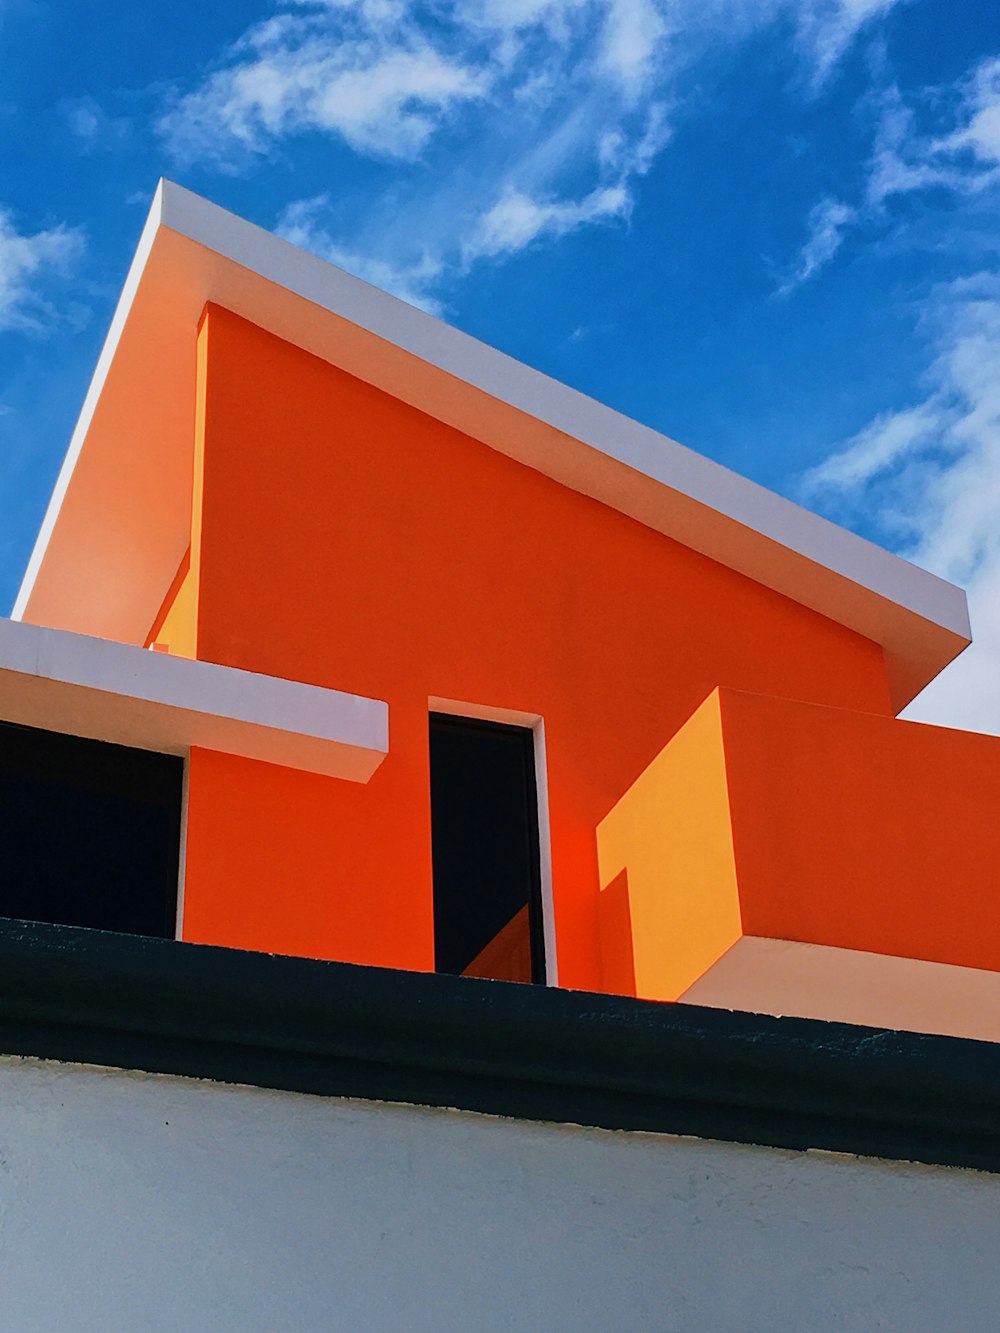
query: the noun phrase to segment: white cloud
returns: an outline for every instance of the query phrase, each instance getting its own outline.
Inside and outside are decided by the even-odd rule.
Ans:
[[[619,185],[597,188],[579,200],[537,200],[515,190],[509,190],[481,219],[476,229],[463,246],[464,257],[468,260],[510,254],[523,249],[541,237],[560,237],[585,224],[616,219],[627,215],[632,200],[625,185]]]
[[[311,133],[338,139],[355,152],[392,165],[390,189],[374,188],[348,209],[305,200],[311,222],[302,242],[331,255],[427,305],[435,282],[476,262],[505,260],[530,245],[630,216],[641,180],[667,144],[678,100],[677,75],[723,43],[732,46],[771,24],[791,29],[809,81],[825,80],[856,34],[895,0],[277,0],[270,17],[246,30],[198,87],[175,96],[158,125],[173,154],[225,168],[275,150],[293,136]],[[828,259],[847,224],[833,201],[817,214],[815,232],[802,262],[806,277]]]
[[[378,287],[434,315],[442,314],[441,304],[431,293],[432,284],[440,273],[440,263],[428,256],[404,269],[371,255],[364,255],[338,244],[322,221],[330,206],[329,196],[323,195],[313,198],[294,202],[283,211],[276,228],[279,235]]]
[[[668,122],[666,109],[662,103],[654,102],[649,105],[644,128],[628,135],[616,128],[602,133],[597,144],[597,159],[602,168],[611,173],[617,172],[620,178],[645,175],[651,168],[655,160],[670,138],[671,128]]]
[[[839,200],[828,198],[821,201],[811,210],[808,221],[808,237],[801,251],[794,269],[783,281],[777,291],[777,296],[786,296],[803,282],[807,281],[830,262],[842,245],[846,232],[856,219],[857,210]]]
[[[672,0],[454,0],[428,10],[384,0],[294,0],[279,13],[247,30],[227,52],[219,68],[194,90],[177,98],[161,117],[158,126],[169,147],[179,158],[224,161],[235,152],[263,153],[285,136],[316,130],[341,136],[354,150],[376,157],[415,158],[456,108],[477,101],[494,129],[518,102],[549,112],[567,94],[567,79],[585,99],[602,86],[633,107],[662,72],[657,61],[667,28],[663,15]]]
[[[982,63],[973,73],[966,86],[964,104],[967,115],[966,123],[945,138],[937,141],[933,146],[934,152],[947,154],[968,150],[981,162],[993,167],[1000,163],[1000,58],[993,58]]]
[[[1000,733],[1000,275],[984,274],[951,285],[937,294],[930,316],[938,330],[925,399],[900,411],[883,415],[806,477],[806,495],[824,498],[855,513],[877,512],[885,533],[907,557],[968,589],[975,644],[934,682],[908,710],[908,716],[947,725]]]
[[[108,114],[93,97],[84,97],[64,104],[62,108],[69,130],[78,143],[82,151],[89,152],[116,147],[126,140],[132,127],[126,117],[114,117]]]
[[[84,240],[82,231],[61,224],[32,234],[19,231],[9,211],[0,208],[0,330],[15,330],[38,333],[57,319],[57,311],[43,296],[43,285],[50,276],[65,273],[84,251]]]
[[[916,106],[906,106],[897,88],[889,88],[882,97],[880,121],[871,163],[866,200],[871,209],[878,210],[891,198],[937,187],[960,194],[978,194],[1000,180],[1000,59],[990,59],[980,64],[954,87],[949,131],[937,134],[920,131]]]
[[[418,155],[451,112],[468,102],[480,103],[487,119],[503,119],[515,101],[541,100],[548,108],[571,89],[578,97],[614,93],[630,108],[662,101],[676,69],[722,39],[733,44],[781,19],[790,19],[811,77],[824,80],[861,28],[902,0],[440,0],[280,0],[273,16],[250,27],[224,54],[217,69],[195,89],[177,98],[160,119],[159,129],[178,157],[223,160],[235,150],[263,153],[284,136],[315,130],[340,135],[356,150],[376,156],[407,158]],[[613,96],[605,109],[613,125],[617,114]]]
[[[869,216],[883,213],[886,201],[898,196],[939,186],[954,188],[961,185],[961,179],[929,160],[927,143],[922,139],[916,127],[916,116],[913,108],[904,104],[899,89],[893,86],[885,90],[879,100],[879,119],[874,141],[862,206]]]
[[[634,100],[654,82],[659,49],[669,30],[659,7],[653,0],[609,0],[599,47],[600,65],[617,80],[630,100]]]
[[[282,137],[312,130],[339,135],[355,150],[376,157],[408,159],[417,156],[444,117],[456,106],[483,95],[488,83],[484,71],[435,47],[406,17],[402,8],[390,4],[348,3],[326,6],[326,14],[318,14],[314,5],[304,14],[283,13],[250,29],[232,49],[229,62],[197,89],[183,97],[160,118],[159,129],[176,155],[184,159],[224,159],[236,149],[262,154]]]
[[[972,70],[951,89],[951,106],[943,114],[951,123],[946,132],[933,134],[920,128],[919,105],[932,100],[947,102],[942,90],[934,90],[935,98],[926,92],[908,105],[894,85],[884,89],[877,101],[877,123],[864,191],[855,205],[829,198],[819,202],[810,212],[808,237],[789,275],[781,283],[777,295],[786,295],[825,268],[840,250],[853,227],[866,224],[884,229],[892,224],[891,203],[901,197],[939,188],[957,199],[980,195],[1000,182],[1000,58],[988,59]]]
[[[795,13],[799,43],[809,58],[814,89],[821,87],[863,27],[889,12],[899,0],[801,0],[791,7]]]
[[[808,474],[806,481],[808,489],[817,494],[832,489],[853,492],[882,476],[893,467],[909,458],[916,451],[939,438],[942,426],[942,409],[938,400],[932,399],[913,407],[879,415],[840,450],[832,455]]]

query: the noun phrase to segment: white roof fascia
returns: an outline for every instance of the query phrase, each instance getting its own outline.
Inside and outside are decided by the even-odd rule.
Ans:
[[[159,752],[186,755],[193,746],[353,781],[366,782],[388,753],[388,708],[384,702],[72,633],[0,619],[0,718],[6,721]]]

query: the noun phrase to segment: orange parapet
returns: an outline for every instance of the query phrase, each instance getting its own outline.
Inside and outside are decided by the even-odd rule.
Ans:
[[[1000,739],[841,709],[719,689],[698,709],[598,826],[602,887],[627,873],[636,992],[640,997],[716,1002],[707,982],[691,990],[731,950],[727,975],[737,975],[732,958],[751,939],[819,946],[826,969],[834,949],[1000,973],[1000,897],[997,893],[1000,795]],[[789,956],[788,950],[756,951],[756,987],[761,969]],[[753,1007],[753,996],[735,996],[743,1007]],[[623,946],[605,943],[605,954]]]

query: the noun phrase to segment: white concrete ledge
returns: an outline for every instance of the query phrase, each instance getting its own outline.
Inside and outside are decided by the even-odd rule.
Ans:
[[[686,1004],[780,1016],[792,1016],[882,1028],[1000,1042],[1000,973],[932,961],[766,937],[744,936],[679,998]]]
[[[205,662],[193,661],[64,631],[0,619],[0,720],[183,756],[193,746],[365,783],[388,752],[388,707],[384,702]]]

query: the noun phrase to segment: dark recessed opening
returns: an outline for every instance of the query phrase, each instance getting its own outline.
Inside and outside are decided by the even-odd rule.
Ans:
[[[545,982],[541,905],[538,816],[533,735],[531,729],[440,714],[430,715],[430,751],[436,971],[522,982]]]
[[[181,758],[0,722],[0,817],[3,829],[3,859],[0,874],[0,916],[163,937],[174,937],[178,878],[183,764]]]

